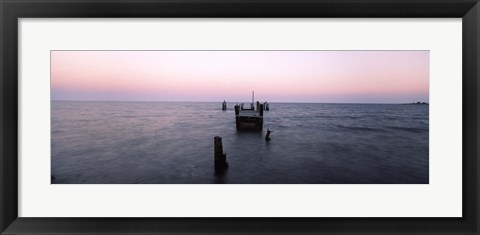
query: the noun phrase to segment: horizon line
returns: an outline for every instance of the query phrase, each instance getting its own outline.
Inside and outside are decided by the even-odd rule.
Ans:
[[[148,102],[181,103],[223,103],[223,101],[171,101],[149,100],[51,100],[51,102],[55,101],[56,102]],[[313,102],[307,101],[277,101],[269,102],[266,103],[286,103],[309,104],[414,104],[419,102],[429,104],[429,102],[423,101],[401,102],[323,102],[311,101]],[[247,104],[251,104],[251,102],[242,102],[226,101],[226,103]],[[265,102],[259,102],[262,104]]]

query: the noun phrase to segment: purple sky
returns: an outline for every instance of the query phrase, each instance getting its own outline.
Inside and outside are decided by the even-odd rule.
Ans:
[[[417,101],[428,101],[429,89],[429,51],[51,51],[51,62],[52,100],[59,100],[178,101],[213,101],[248,102],[251,98],[251,91],[255,90],[256,100],[274,102],[379,103],[405,103]]]

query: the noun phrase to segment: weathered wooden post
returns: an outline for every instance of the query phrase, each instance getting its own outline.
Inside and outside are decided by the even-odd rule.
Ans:
[[[235,116],[236,124],[236,128],[239,129],[239,121],[240,107],[241,109],[240,104],[239,106],[238,104],[234,106],[235,110]]]
[[[238,122],[240,111],[240,105],[238,104],[237,103],[234,107],[235,113],[235,115],[236,125],[238,129],[238,124],[239,126]]]
[[[263,119],[264,109],[263,104],[259,104],[259,110],[258,108],[260,118],[258,124],[258,129],[261,130],[263,129]]]
[[[214,139],[214,157],[215,171],[218,172],[225,171],[228,167],[228,163],[226,160],[226,154],[223,153],[223,149],[222,138],[218,136],[215,136]]]
[[[267,129],[267,133],[265,139],[266,141],[270,141],[270,134],[274,131],[270,131],[269,129]]]
[[[234,106],[235,111],[235,115],[238,116],[240,111],[240,107],[238,104]]]
[[[227,106],[226,101],[223,101],[222,105],[222,109],[223,111],[227,110]]]

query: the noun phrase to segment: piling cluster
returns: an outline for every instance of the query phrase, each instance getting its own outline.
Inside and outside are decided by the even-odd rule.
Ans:
[[[257,101],[256,108],[256,110],[259,110],[261,105],[262,105],[263,108],[261,108],[262,110],[269,111],[269,103],[267,102],[263,102],[263,104],[261,104],[259,103],[261,102]],[[226,101],[223,101],[222,104],[222,110],[225,111],[227,110],[227,105]],[[239,108],[242,110],[249,110],[245,108],[244,109],[243,103],[242,104],[238,104],[236,105],[241,107]],[[251,104],[250,110],[254,110],[253,104]]]
[[[257,101],[257,110],[261,109],[267,111],[269,111],[269,103],[267,102],[265,102],[262,104],[259,103],[261,102]],[[260,106],[261,104],[263,106]]]

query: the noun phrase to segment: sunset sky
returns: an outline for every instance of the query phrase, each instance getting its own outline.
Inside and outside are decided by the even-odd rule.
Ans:
[[[255,91],[255,100],[274,102],[360,103],[406,103],[420,101],[428,102],[429,88],[429,51],[51,51],[51,86],[52,100],[119,101],[211,101],[250,102],[251,92]]]

